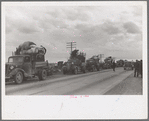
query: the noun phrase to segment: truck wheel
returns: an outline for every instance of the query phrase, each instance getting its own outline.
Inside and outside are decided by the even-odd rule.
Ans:
[[[15,82],[15,83],[20,84],[23,82],[23,76],[22,72],[18,71],[14,78]]]
[[[77,68],[75,68],[74,73],[76,76],[78,72]]]
[[[41,80],[45,80],[47,77],[47,72],[44,68],[39,74],[39,79]]]

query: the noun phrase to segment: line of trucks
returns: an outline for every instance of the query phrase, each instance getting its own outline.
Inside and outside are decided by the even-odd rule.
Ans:
[[[45,61],[46,48],[45,48],[42,46],[38,47],[35,43],[27,41],[20,45],[16,50],[13,55],[8,58],[8,62],[5,65],[5,78],[6,82],[9,81],[13,80],[17,84],[21,84],[21,83],[29,78],[39,77],[39,80],[44,80],[52,73],[52,69],[48,61]],[[68,61],[63,64],[62,69],[63,74],[71,73],[76,74],[79,72],[87,73],[86,72],[86,70],[91,71],[95,71],[95,70],[99,71],[101,67],[102,68],[105,68],[99,62],[99,58],[98,56],[94,56],[91,58],[85,61],[85,57],[84,53],[82,53],[78,54],[78,50],[75,50],[75,54],[73,56],[71,53],[70,59],[68,59]]]

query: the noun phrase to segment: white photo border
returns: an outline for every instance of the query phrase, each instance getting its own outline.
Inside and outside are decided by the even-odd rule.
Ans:
[[[105,1],[100,2],[83,1],[78,2],[2,2],[1,12],[2,18],[2,29],[1,34],[2,39],[1,44],[2,51],[1,62],[2,60],[1,67],[1,71],[2,79],[1,83],[2,87],[1,89],[2,95],[2,119],[8,119],[6,120],[12,119],[19,120],[24,119],[28,120],[35,119],[73,119],[146,119],[148,116],[147,106],[148,84],[148,80],[147,47],[147,2],[143,1],[111,1],[113,2]],[[142,20],[143,24],[142,23],[143,29],[143,67],[143,95],[134,95],[136,96],[128,95],[125,96],[121,95],[114,96],[108,95],[109,96],[99,95],[100,96],[94,95],[90,95],[89,97],[79,98],[70,99],[69,95],[64,97],[63,95],[58,96],[5,96],[5,70],[5,55],[5,7],[14,5],[15,6],[22,6],[26,5],[33,6],[37,5],[38,6],[54,6],[52,5],[59,6],[86,6],[84,5],[94,6],[103,5],[108,6],[108,5],[112,6],[120,5],[118,4],[128,5],[126,6],[137,5],[141,5],[143,9],[143,16]],[[119,98],[119,102],[115,101]],[[62,110],[61,108],[62,104],[63,106]]]

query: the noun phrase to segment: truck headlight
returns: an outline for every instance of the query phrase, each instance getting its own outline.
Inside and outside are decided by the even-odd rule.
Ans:
[[[14,70],[14,66],[10,66],[11,71],[13,68]]]

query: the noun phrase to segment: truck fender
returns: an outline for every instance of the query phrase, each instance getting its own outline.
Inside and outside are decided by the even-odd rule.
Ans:
[[[11,71],[9,75],[15,76],[14,75],[19,71],[21,71],[26,78],[28,74],[22,69],[20,68],[15,68],[15,69]]]

